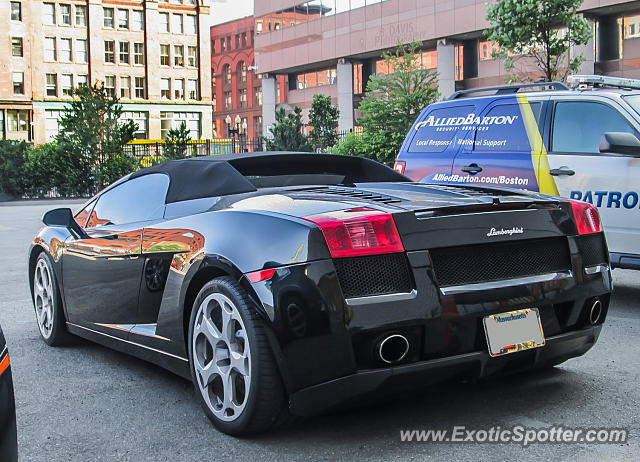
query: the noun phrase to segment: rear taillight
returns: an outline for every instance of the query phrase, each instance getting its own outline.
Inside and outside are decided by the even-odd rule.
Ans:
[[[270,279],[272,278],[275,272],[275,269],[267,269],[265,270],[260,270],[252,272],[247,274],[248,279],[253,283],[255,283]]]
[[[327,243],[332,258],[350,257],[403,252],[404,248],[394,221],[391,214],[386,213],[366,208],[355,208],[346,210],[315,215],[303,218],[320,227]]]
[[[396,161],[394,164],[394,170],[399,173],[402,174],[404,174],[406,166],[406,162],[404,161]]]
[[[592,204],[580,201],[572,200],[570,201],[572,208],[574,217],[578,232],[581,235],[602,232],[603,230],[601,222],[597,208]]]

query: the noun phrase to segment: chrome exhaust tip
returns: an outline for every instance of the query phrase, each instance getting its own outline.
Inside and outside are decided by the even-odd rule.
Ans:
[[[398,363],[404,359],[409,352],[410,346],[408,339],[404,336],[400,334],[394,334],[386,337],[378,343],[377,352],[378,358],[385,363],[390,364]]]
[[[594,299],[591,305],[589,312],[589,321],[591,325],[593,325],[597,323],[600,319],[602,312],[602,305],[599,299],[597,298],[595,299]]]

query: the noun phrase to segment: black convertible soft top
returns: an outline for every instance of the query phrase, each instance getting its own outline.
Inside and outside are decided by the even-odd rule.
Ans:
[[[381,164],[372,160],[359,157],[324,154],[289,152],[260,152],[237,154],[210,156],[168,161],[158,165],[142,169],[132,174],[131,179],[154,173],[166,174],[171,178],[166,198],[166,203],[176,202],[207,197],[213,197],[257,191],[258,187],[288,186],[298,184],[342,184],[347,185],[365,182],[399,182],[410,181],[408,178]]]

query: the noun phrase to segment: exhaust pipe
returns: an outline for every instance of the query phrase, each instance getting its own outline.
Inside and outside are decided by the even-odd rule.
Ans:
[[[602,305],[599,299],[595,298],[592,303],[589,312],[589,321],[591,325],[593,325],[597,323],[600,319],[602,312]]]
[[[386,337],[379,342],[377,348],[377,354],[379,359],[385,363],[390,364],[398,363],[405,358],[409,351],[410,347],[408,339],[404,336],[400,334],[394,334]]]

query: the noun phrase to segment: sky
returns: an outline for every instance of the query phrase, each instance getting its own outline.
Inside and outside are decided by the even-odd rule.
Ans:
[[[213,0],[211,3],[211,25],[221,24],[222,23],[252,15],[253,13],[253,6],[254,0]]]

